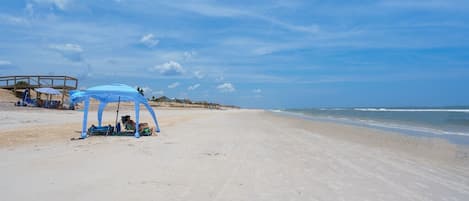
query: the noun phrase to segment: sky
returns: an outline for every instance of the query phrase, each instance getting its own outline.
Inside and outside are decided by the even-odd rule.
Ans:
[[[122,83],[143,88],[147,97],[164,95],[169,97],[186,98],[236,105],[249,108],[280,108],[414,106],[469,105],[469,0],[347,0],[325,1],[306,0],[240,1],[116,0],[0,0],[0,76],[31,74],[77,76],[81,89],[101,84]]]

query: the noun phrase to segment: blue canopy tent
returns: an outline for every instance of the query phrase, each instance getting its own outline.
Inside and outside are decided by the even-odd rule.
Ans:
[[[70,100],[71,104],[75,104],[84,101],[84,112],[82,132],[81,137],[86,139],[87,133],[87,120],[90,98],[96,99],[100,102],[98,110],[98,123],[100,127],[102,122],[102,117],[103,111],[107,104],[113,102],[135,102],[135,112],[136,120],[135,137],[141,137],[138,131],[139,127],[139,116],[140,104],[144,105],[150,113],[156,126],[156,132],[161,132],[157,121],[156,116],[153,110],[148,103],[144,96],[143,96],[135,89],[127,85],[121,84],[113,84],[111,85],[104,85],[92,87],[86,90],[82,91],[75,90],[70,92]]]

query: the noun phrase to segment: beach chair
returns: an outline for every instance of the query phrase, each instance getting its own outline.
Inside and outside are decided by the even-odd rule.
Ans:
[[[149,127],[148,123],[140,123],[139,126],[139,131],[140,135],[147,136],[151,136],[153,132],[153,129]]]
[[[131,120],[129,115],[124,115],[126,116],[121,116],[121,120],[125,130],[130,130],[134,132],[135,132],[136,128],[135,129],[136,123],[132,120]],[[144,136],[148,136],[152,135],[153,131],[153,129],[149,127],[148,123],[140,123],[139,126],[139,131],[140,135]]]
[[[112,135],[114,131],[114,127],[110,125],[106,126],[98,126],[92,125],[88,130],[88,135]]]

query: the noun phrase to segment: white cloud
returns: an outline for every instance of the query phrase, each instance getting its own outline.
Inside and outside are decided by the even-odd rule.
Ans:
[[[224,83],[222,84],[217,86],[217,89],[222,92],[233,92],[235,91],[235,87],[230,83]]]
[[[4,60],[0,60],[0,66],[8,66],[12,64],[10,61]]]
[[[178,95],[179,98],[188,99],[189,99],[188,94],[185,92],[180,92]]]
[[[254,53],[252,54],[259,55],[263,55],[272,54],[275,50],[274,48],[270,47],[260,47],[258,48],[257,48],[252,51]]]
[[[49,45],[49,48],[59,53],[64,57],[72,61],[78,62],[83,60],[82,55],[83,50],[80,45],[74,44],[57,44],[53,45]]]
[[[303,32],[307,33],[316,34],[320,32],[320,28],[319,25],[314,24],[310,25],[297,25],[284,22],[273,18],[262,16],[260,18],[264,19],[269,22],[271,23],[292,31]]]
[[[312,25],[299,25],[293,24],[279,20],[266,15],[259,14],[260,12],[253,10],[238,8],[229,7],[221,5],[211,4],[199,2],[195,3],[175,4],[171,5],[176,8],[196,13],[207,16],[214,17],[248,17],[264,21],[283,28],[288,30],[308,33],[315,34],[320,31],[319,26],[314,24]]]
[[[189,86],[187,89],[191,91],[196,89],[201,85],[199,84],[194,84],[196,85]]]
[[[193,51],[186,51],[183,53],[184,59],[184,60],[188,60],[192,58],[197,55],[197,52]]]
[[[34,7],[32,3],[27,3],[25,7],[25,11],[31,16],[34,15]]]
[[[170,61],[163,64],[154,66],[155,67],[150,68],[150,71],[158,71],[160,74],[170,76],[175,75],[179,75],[184,74],[185,71],[183,67],[178,63],[174,61]]]
[[[463,7],[464,5],[464,1],[452,1],[442,0],[420,1],[415,1],[395,0],[384,0],[377,3],[380,5],[389,7],[393,7],[403,9],[401,8],[422,9],[437,9],[454,8]]]
[[[74,44],[62,44],[58,45],[51,45],[49,46],[50,48],[62,51],[77,52],[83,52],[83,50],[80,45]]]
[[[251,91],[254,93],[262,93],[262,90],[260,89],[255,89]]]
[[[218,82],[220,82],[224,80],[224,76],[223,75],[219,75],[218,78],[217,76],[215,80]]]
[[[158,90],[160,91],[155,91],[150,94],[155,95],[159,95],[160,96],[164,94],[164,91],[162,90]]]
[[[194,75],[197,79],[203,79],[205,75],[201,72],[200,71],[196,71],[195,70]]]
[[[86,80],[93,77],[93,70],[90,64],[84,64],[87,66],[81,69],[83,70],[77,74],[76,77],[80,80]]]
[[[29,23],[29,21],[27,19],[19,17],[8,15],[0,14],[0,24],[18,25],[28,25]]]
[[[228,17],[241,16],[248,15],[250,14],[242,10],[234,9],[226,7],[218,6],[213,5],[200,2],[194,3],[196,2],[192,3],[186,2],[188,3],[180,4],[174,4],[172,5],[178,9],[180,9],[196,13],[207,16],[214,17]]]
[[[7,60],[0,60],[0,71],[11,70],[18,70],[18,67],[16,66],[14,66],[12,62]]]
[[[49,5],[53,5],[57,8],[61,10],[65,10],[68,6],[70,4],[71,0],[33,0],[38,4]]]
[[[147,93],[151,93],[152,91],[152,89],[150,87],[146,86],[145,87],[141,87],[142,90],[143,88],[144,94]]]
[[[153,34],[149,34],[142,36],[142,38],[140,40],[141,43],[150,48],[151,48],[159,44],[159,40],[157,39],[156,38]]]
[[[169,85],[168,84],[168,88],[170,88],[170,89],[178,87],[180,84],[179,82],[175,82],[173,83]]]

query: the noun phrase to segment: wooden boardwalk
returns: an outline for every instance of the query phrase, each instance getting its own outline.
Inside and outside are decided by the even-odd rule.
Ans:
[[[4,89],[11,90],[15,91],[19,89],[31,89],[33,90],[37,88],[42,88],[46,87],[61,90],[62,92],[61,104],[63,105],[66,94],[71,90],[76,90],[78,86],[78,79],[68,76],[54,76],[32,75],[16,75],[12,76],[0,76],[0,89]]]
[[[13,90],[30,88],[30,89],[46,87],[52,88],[65,91],[66,90],[73,90],[77,89],[78,85],[78,79],[68,76],[53,76],[31,75],[18,75],[20,76],[14,75],[16,76],[0,76],[0,88],[4,89]]]

